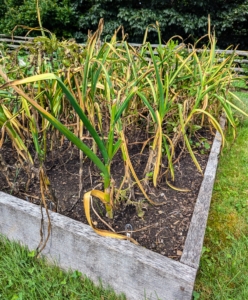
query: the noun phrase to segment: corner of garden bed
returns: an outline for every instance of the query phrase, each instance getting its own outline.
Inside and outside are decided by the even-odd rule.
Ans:
[[[180,262],[171,259],[126,241],[122,241],[98,236],[89,226],[51,211],[50,215],[52,226],[51,235],[42,253],[50,260],[65,269],[78,270],[97,283],[101,282],[106,286],[110,286],[118,293],[124,293],[129,300],[153,299],[170,300],[191,299],[196,275],[199,264],[213,188],[221,144],[221,135],[217,132],[214,140],[202,183],[197,200]],[[38,206],[4,193],[0,191],[0,232],[11,240],[19,241],[31,250],[36,249],[40,241],[41,212]],[[44,217],[44,227],[48,224],[46,217]],[[224,126],[224,117],[220,123]]]

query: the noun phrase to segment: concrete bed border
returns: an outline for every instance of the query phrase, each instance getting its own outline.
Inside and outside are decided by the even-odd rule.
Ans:
[[[50,212],[52,227],[51,237],[42,253],[50,260],[57,263],[62,268],[80,271],[98,284],[100,279],[104,286],[110,286],[118,293],[123,292],[129,300],[153,299],[170,300],[191,299],[196,275],[199,264],[214,182],[222,140],[219,132],[217,132],[213,143],[194,211],[180,262],[168,258],[139,246],[133,244],[128,241],[123,241],[97,236],[89,226],[54,212]],[[41,216],[40,207],[4,193],[0,191],[0,233],[12,240],[18,241],[27,246],[31,250],[36,249],[40,240],[40,222]],[[223,128],[225,119],[221,118],[220,123]],[[45,227],[47,222],[45,217]]]

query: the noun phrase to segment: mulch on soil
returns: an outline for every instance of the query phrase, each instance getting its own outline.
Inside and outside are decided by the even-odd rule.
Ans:
[[[167,185],[163,175],[156,189],[151,183],[147,193],[153,201],[166,203],[158,207],[150,205],[136,186],[134,185],[135,197],[128,200],[129,196],[128,190],[121,193],[122,201],[119,199],[113,220],[106,219],[104,206],[98,201],[94,199],[94,208],[102,219],[106,222],[117,232],[124,232],[126,224],[131,224],[133,231],[132,237],[142,246],[176,260],[180,259],[199,190],[203,176],[197,169],[187,151],[181,152],[180,147],[176,153],[181,157],[175,165],[175,181],[171,184],[181,189],[189,189],[188,193],[174,190]],[[58,146],[53,152],[49,152],[46,159],[45,166],[47,174],[50,180],[53,194],[58,201],[57,212],[87,224],[81,197],[79,197],[79,170],[80,166],[79,151],[67,141],[62,146]],[[10,142],[6,142],[0,151],[0,190],[36,204],[40,204],[40,187],[37,166],[32,168],[32,176],[28,178],[25,165],[19,163],[17,155]],[[103,186],[99,172],[89,160],[85,157],[83,168],[83,188],[81,195],[94,188],[101,190]],[[140,154],[142,145],[138,143],[130,143],[129,150],[130,157],[140,179],[142,178],[148,155],[148,149]],[[122,154],[117,154],[112,164],[112,173],[118,187],[124,175],[124,167],[120,155]],[[202,149],[196,148],[195,154],[204,173],[208,158],[208,152]],[[92,220],[98,228],[108,229],[106,225],[92,211]],[[205,133],[208,137],[208,143],[211,144],[213,138],[209,132]],[[48,207],[54,210],[53,202],[47,198]]]

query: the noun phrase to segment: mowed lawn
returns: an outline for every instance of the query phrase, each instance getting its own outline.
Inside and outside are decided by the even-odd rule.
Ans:
[[[239,115],[239,123],[236,141],[234,141],[231,132],[228,136],[228,144],[224,150],[220,158],[210,211],[201,262],[195,286],[194,299],[206,299],[241,300],[248,299],[248,119]],[[243,100],[244,104],[240,107],[248,112],[248,93],[238,93],[239,97]]]

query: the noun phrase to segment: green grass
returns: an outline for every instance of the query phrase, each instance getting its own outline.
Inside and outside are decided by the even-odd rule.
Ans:
[[[65,272],[61,270],[56,266],[51,266],[42,258],[38,259],[34,257],[34,253],[16,243],[8,241],[5,237],[0,236],[0,299],[21,300],[28,299],[32,300],[39,299],[55,300],[68,299],[74,300],[78,299],[83,300],[124,300],[125,296],[116,296],[114,292],[109,289],[104,289],[100,284],[97,288],[88,278],[82,277],[81,273],[77,271]]]
[[[248,120],[241,119],[238,129],[238,134],[234,143],[230,135],[228,147],[224,149],[223,154],[220,158],[210,211],[204,244],[203,253],[201,260],[200,267],[195,286],[194,299],[206,299],[241,300],[248,299],[248,261],[247,257],[248,249]],[[248,93],[238,93],[247,106],[248,107]]]

